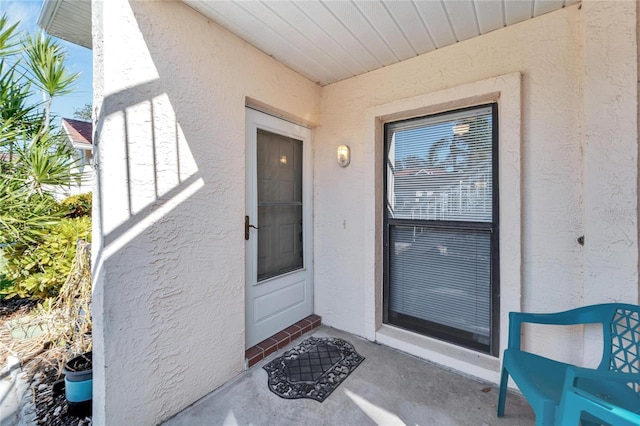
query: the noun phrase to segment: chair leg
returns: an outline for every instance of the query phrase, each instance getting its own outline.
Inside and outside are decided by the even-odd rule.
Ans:
[[[506,369],[503,367],[502,369],[500,385],[498,402],[497,411],[497,417],[503,417],[504,415],[505,404],[507,391],[508,381],[509,375]]]

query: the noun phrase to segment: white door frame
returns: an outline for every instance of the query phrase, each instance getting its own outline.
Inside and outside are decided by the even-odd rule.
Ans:
[[[278,332],[299,320],[313,313],[313,251],[312,220],[313,216],[312,195],[312,141],[310,129],[246,107],[245,145],[246,171],[245,215],[249,217],[251,225],[258,227],[257,184],[257,130],[260,129],[303,141],[303,170],[302,177],[303,265],[302,269],[271,278],[257,283],[258,259],[258,231],[254,228],[249,228],[249,239],[245,241],[245,343],[248,348]],[[303,297],[304,302],[291,309],[289,314],[273,313],[269,318],[280,316],[272,321],[261,321],[265,309],[255,302],[266,295],[262,290],[268,285],[280,287],[283,292],[289,292],[293,298]],[[295,287],[304,278],[304,285],[302,289]]]

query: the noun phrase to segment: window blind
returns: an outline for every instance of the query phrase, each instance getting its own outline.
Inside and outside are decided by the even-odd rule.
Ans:
[[[493,187],[492,183],[492,111],[490,106],[474,110],[412,120],[407,122],[394,123],[388,126],[387,193],[389,215],[394,218],[490,222],[492,218],[491,204]]]
[[[386,250],[387,268],[385,292],[388,322],[422,330],[432,330],[435,335],[454,336],[453,341],[463,340],[488,352],[491,343],[492,311],[492,246],[494,227],[493,195],[494,157],[493,106],[483,106],[472,109],[386,124]]]
[[[390,244],[392,248],[389,276],[391,282],[389,298],[389,306],[392,311],[405,315],[465,331],[472,334],[476,341],[488,344],[490,333],[490,232],[455,230],[435,230],[412,226],[394,226],[390,232]]]

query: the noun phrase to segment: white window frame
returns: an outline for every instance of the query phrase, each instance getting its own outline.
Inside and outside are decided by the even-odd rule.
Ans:
[[[367,144],[363,159],[368,168],[367,174],[373,178],[367,180],[366,190],[370,204],[369,213],[364,217],[365,231],[364,251],[365,257],[365,334],[368,339],[377,341],[452,368],[495,382],[499,379],[500,366],[502,354],[507,345],[508,327],[508,312],[521,310],[521,95],[521,73],[512,73],[391,102],[368,109],[366,119],[366,138],[374,143]],[[499,244],[500,252],[500,324],[499,358],[487,355],[382,323],[383,269],[383,170],[380,166],[384,155],[384,123],[428,115],[482,104],[491,102],[498,102],[499,132],[499,164],[500,232]]]
[[[383,288],[383,297],[387,298],[383,315],[386,319],[385,323],[418,333],[496,356],[499,350],[499,317],[493,314],[500,309],[497,304],[499,297],[499,225],[497,221],[499,213],[499,183],[492,180],[499,170],[498,155],[498,107],[497,103],[489,103],[461,109],[457,109],[399,122],[385,123],[386,137],[390,138],[390,132],[403,132],[407,126],[414,128],[420,127],[426,132],[430,132],[429,127],[433,122],[453,124],[459,116],[481,109],[486,111],[481,114],[492,117],[490,130],[491,150],[491,169],[492,187],[498,191],[490,191],[490,216],[479,219],[477,215],[479,211],[473,211],[474,217],[458,216],[437,217],[435,213],[432,217],[409,218],[402,215],[396,217],[387,211],[385,217],[386,242],[390,245],[392,229],[399,230],[414,226],[414,237],[417,222],[428,229],[423,235],[443,232],[458,236],[478,233],[489,240],[488,265],[483,264],[489,270],[488,277],[489,329],[488,342],[482,342],[474,339],[475,334],[448,323],[447,319],[441,317],[443,323],[424,321],[417,317],[407,321],[411,315],[405,312],[404,319],[393,317],[391,308],[390,295],[395,285],[402,286],[401,281],[393,280],[391,274],[393,257],[388,246],[383,254],[385,259],[386,293]],[[389,172],[388,145],[385,149],[385,160],[379,165]],[[384,205],[389,205],[389,195],[395,197],[396,193],[390,194],[388,185],[386,188],[387,196],[384,201]],[[407,220],[417,221],[410,225]],[[396,139],[396,149],[400,146]],[[472,226],[471,222],[479,222]],[[450,185],[455,178],[451,178]],[[414,185],[418,182],[413,180]],[[389,138],[386,143],[390,143]]]

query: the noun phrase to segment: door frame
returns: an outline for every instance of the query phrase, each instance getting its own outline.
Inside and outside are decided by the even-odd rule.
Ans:
[[[249,327],[253,322],[252,296],[249,290],[257,281],[258,254],[257,235],[257,229],[250,228],[249,234],[249,240],[245,241],[245,277],[244,281],[245,307],[245,344],[247,348],[252,346],[256,343],[267,338],[303,318],[313,313],[314,302],[313,261],[313,210],[312,133],[311,129],[301,125],[270,115],[247,106],[245,110],[246,114],[245,127],[245,215],[249,216],[252,225],[259,227],[258,218],[257,193],[257,130],[260,129],[303,141],[302,159],[303,163],[302,183],[303,257],[303,268],[261,281],[263,283],[305,271],[309,283],[306,289],[305,301],[309,303],[307,313],[291,323],[264,336],[257,341]]]

